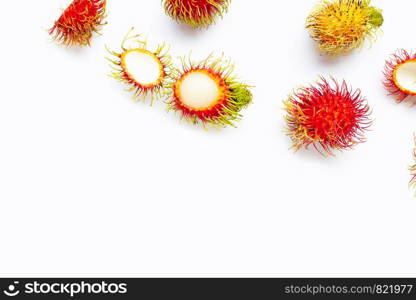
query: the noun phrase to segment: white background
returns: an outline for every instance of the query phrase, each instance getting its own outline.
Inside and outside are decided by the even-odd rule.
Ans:
[[[404,104],[398,105],[387,95],[381,84],[384,61],[395,49],[416,47],[414,37],[416,2],[412,0],[379,0],[372,3],[384,10],[385,24],[377,42],[347,56],[332,60],[319,56],[304,26],[306,16],[315,4],[313,0],[281,1],[233,1],[228,15],[207,31],[195,31],[174,22],[164,14],[159,0],[108,0],[108,24],[94,40],[91,48],[69,49],[51,43],[46,31],[69,2],[65,0],[7,1],[0,12],[2,73],[0,96],[0,275],[5,276],[416,276],[415,245],[416,201],[407,185],[410,178],[407,168],[411,162],[416,109]],[[104,45],[118,49],[122,38],[132,26],[148,37],[151,48],[161,41],[170,42],[174,58],[192,52],[195,59],[203,58],[213,51],[218,54],[224,53],[233,59],[239,76],[254,86],[254,104],[244,112],[245,116],[236,129],[205,131],[182,122],[159,103],[153,106],[133,101],[123,85],[106,76],[109,72]],[[321,157],[312,150],[295,153],[289,149],[291,140],[282,133],[284,127],[282,102],[295,87],[315,81],[320,74],[347,80],[352,87],[361,88],[373,110],[374,125],[368,135],[368,142],[332,158]]]

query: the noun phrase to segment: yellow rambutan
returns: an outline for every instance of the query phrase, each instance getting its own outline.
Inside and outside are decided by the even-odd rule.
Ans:
[[[367,38],[374,39],[379,28],[384,22],[381,10],[370,5],[370,0],[337,0],[331,1],[325,0],[321,0],[321,2],[311,13],[308,17],[306,27],[309,31],[311,36],[318,44],[319,50],[330,56],[335,56],[348,53],[354,49],[362,46]]]

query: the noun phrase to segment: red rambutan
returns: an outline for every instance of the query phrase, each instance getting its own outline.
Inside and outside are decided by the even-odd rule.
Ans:
[[[409,185],[412,189],[416,190],[416,145],[413,150],[413,154],[414,164],[413,163],[410,167],[409,165],[409,170],[411,175],[411,179]],[[415,146],[416,144],[416,136],[415,134],[414,138]]]
[[[200,124],[204,126],[209,124],[215,127],[224,127],[228,125],[235,126],[234,122],[240,120],[241,116],[240,111],[248,106],[252,101],[253,96],[249,86],[237,80],[233,73],[234,68],[230,61],[226,60],[223,57],[217,58],[210,56],[202,62],[195,63],[182,57],[182,70],[178,71],[167,93],[169,97],[168,104],[168,109],[180,113],[181,118],[189,121],[194,124]]]
[[[129,86],[128,90],[134,93],[133,98],[140,100],[145,100],[150,94],[152,103],[155,96],[160,97],[163,89],[167,88],[173,74],[174,70],[168,48],[165,44],[160,45],[154,50],[149,50],[148,46],[146,41],[140,39],[140,35],[133,35],[134,28],[132,28],[123,40],[121,46],[122,51],[118,53],[107,48],[107,50],[112,56],[112,58],[107,58],[111,63],[112,72],[110,76],[119,81],[124,83]],[[126,46],[127,42],[131,45]]]
[[[385,68],[384,72],[385,78],[383,83],[389,94],[396,97],[396,102],[401,103],[409,97],[416,95],[416,54],[410,53],[403,49],[400,49],[396,53],[391,55],[391,59],[386,62]]]
[[[332,156],[332,149],[342,150],[349,149],[359,143],[365,142],[364,131],[368,129],[371,124],[371,120],[369,119],[370,109],[365,100],[362,96],[360,90],[351,91],[344,80],[341,85],[333,78],[333,87],[326,79],[322,78],[315,86],[311,86],[299,89],[284,102],[285,104],[287,127],[287,134],[291,139],[293,143],[293,147],[297,150],[303,147],[306,148],[311,144],[322,154],[321,149]]]
[[[53,36],[53,39],[66,46],[72,46],[76,45],[85,46],[90,45],[93,33],[98,33],[99,27],[107,24],[103,21],[105,17],[106,0],[74,0],[62,14],[59,19],[55,22],[54,26],[49,30],[49,34]]]
[[[214,23],[217,16],[222,16],[228,9],[231,0],[162,0],[163,5],[167,14],[171,17],[176,20],[187,24],[195,28],[205,28],[209,26]]]

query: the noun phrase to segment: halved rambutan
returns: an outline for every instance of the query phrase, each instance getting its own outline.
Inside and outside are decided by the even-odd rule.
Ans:
[[[299,89],[284,102],[287,114],[285,118],[287,122],[287,135],[291,138],[294,149],[298,150],[303,147],[306,148],[311,144],[321,153],[321,149],[327,153],[332,155],[334,149],[339,150],[349,149],[357,144],[365,141],[364,132],[372,124],[369,118],[370,110],[359,90],[352,91],[347,85],[344,80],[341,85],[333,78],[333,87],[326,79],[322,78],[315,86],[311,86]]]
[[[320,50],[326,55],[334,56],[347,53],[363,45],[366,38],[373,39],[379,28],[383,23],[383,17],[380,9],[370,6],[370,0],[335,0],[331,1],[325,0],[320,0],[320,3],[314,11],[308,16],[306,27],[310,32],[311,37],[316,41]]]
[[[391,59],[386,62],[384,73],[385,77],[383,84],[388,91],[390,95],[395,96],[398,103],[402,102],[409,97],[416,95],[416,54],[410,53],[403,49],[402,49],[391,55]]]
[[[232,75],[233,67],[229,61],[222,61],[223,58],[215,59],[210,55],[207,59],[197,64],[192,63],[189,59],[182,58],[182,71],[178,72],[174,81],[170,86],[168,106],[169,110],[180,112],[181,117],[195,124],[210,124],[219,127],[224,127],[228,125],[234,126],[234,122],[241,118],[240,111],[251,103],[252,99],[252,94],[249,89],[249,86],[238,81]]]
[[[163,5],[167,14],[171,17],[177,21],[185,23],[195,28],[206,28],[215,22],[215,20],[218,16],[222,16],[228,9],[231,0],[162,0]]]
[[[105,17],[106,0],[74,0],[55,23],[53,27],[49,30],[49,34],[53,36],[53,39],[64,45],[69,46],[79,45],[82,46],[90,45],[93,33],[98,33],[100,27],[107,24],[103,21]]]
[[[163,89],[167,87],[174,71],[171,61],[171,58],[168,54],[168,49],[165,44],[159,45],[154,52],[147,49],[147,42],[139,39],[140,35],[131,35],[133,29],[132,28],[123,40],[121,46],[122,52],[118,53],[106,48],[108,52],[116,58],[106,58],[111,62],[111,66],[113,70],[110,76],[130,86],[128,90],[134,93],[133,98],[144,101],[149,94],[153,102],[154,96],[160,96]],[[124,44],[129,41],[133,43],[134,47],[127,48]]]

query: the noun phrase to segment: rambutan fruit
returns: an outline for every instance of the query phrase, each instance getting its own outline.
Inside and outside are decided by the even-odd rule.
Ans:
[[[60,17],[55,23],[53,27],[49,30],[49,34],[52,35],[54,40],[61,44],[68,46],[72,46],[76,45],[83,46],[89,46],[93,35],[93,33],[98,33],[100,27],[106,24],[103,20],[105,19],[106,0],[74,0],[64,11]]]
[[[413,149],[413,156],[414,164],[410,166],[409,165],[409,170],[411,175],[411,179],[409,183],[410,188],[416,190],[416,146]],[[416,136],[414,136],[414,141],[416,145],[416,137]]]
[[[370,5],[370,0],[320,0],[320,4],[311,12],[307,19],[306,28],[309,30],[311,38],[317,42],[319,50],[325,54],[331,56],[335,56],[348,53],[354,49],[362,46],[367,38],[374,40],[377,32],[383,23],[383,18],[381,10]]]
[[[368,129],[371,124],[371,120],[369,119],[370,109],[365,100],[362,96],[360,90],[352,91],[343,80],[342,85],[332,78],[333,86],[326,79],[322,78],[316,85],[298,89],[284,102],[285,105],[287,126],[286,133],[291,139],[295,150],[302,148],[308,148],[311,144],[323,155],[323,151],[333,156],[333,150],[340,150],[349,149],[359,143],[365,142],[364,131]]]
[[[180,22],[185,23],[195,28],[206,28],[215,23],[216,17],[222,17],[227,11],[231,0],[161,0],[167,14],[175,20]]]
[[[198,64],[192,62],[186,58],[182,58],[182,70],[178,71],[168,91],[168,109],[180,113],[182,118],[194,124],[200,124],[204,126],[208,124],[218,127],[224,127],[228,125],[235,126],[234,122],[241,119],[240,111],[251,103],[253,97],[249,86],[240,82],[232,75],[234,68],[230,61],[220,58],[216,59],[210,56]]]
[[[416,54],[410,53],[402,49],[391,55],[391,59],[386,62],[385,68],[384,72],[385,78],[383,83],[389,94],[396,97],[396,101],[400,103],[405,100],[409,97],[416,96]]]
[[[111,62],[112,74],[109,76],[129,86],[128,91],[133,92],[133,99],[145,100],[148,95],[151,96],[152,102],[155,96],[160,97],[163,91],[169,84],[175,69],[172,64],[170,55],[168,53],[168,47],[164,44],[160,45],[153,51],[148,50],[147,42],[140,39],[140,35],[132,35],[132,28],[121,43],[121,53],[115,52],[107,48],[107,50],[114,58],[106,58]],[[131,42],[132,47],[126,47],[126,42]]]

